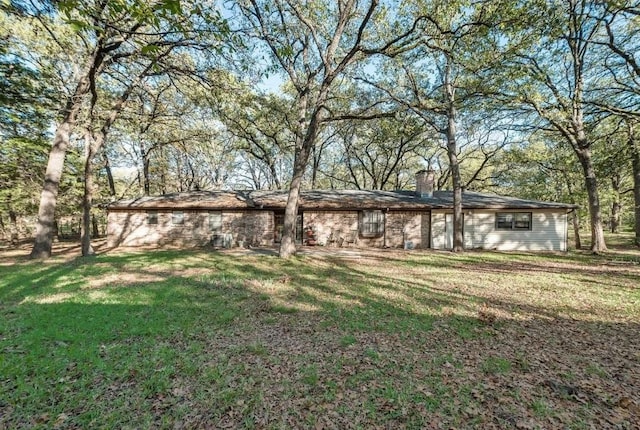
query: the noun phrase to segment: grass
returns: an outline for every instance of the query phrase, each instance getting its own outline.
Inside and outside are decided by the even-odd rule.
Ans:
[[[500,357],[487,357],[482,363],[481,367],[483,372],[489,374],[501,374],[508,373],[511,369],[511,363],[508,359]]]
[[[531,407],[531,408],[536,416],[541,417],[545,417],[549,415],[550,415],[551,411],[549,407],[545,401],[541,399],[537,399],[532,402]]]
[[[582,252],[547,254],[468,252],[458,255],[439,252],[363,252],[361,258],[337,257],[322,253],[285,260],[254,253],[161,250],[136,253],[107,253],[89,259],[61,257],[34,263],[18,255],[0,254],[0,428],[92,427],[150,428],[238,427],[242,428],[369,427],[512,427],[525,422],[534,427],[632,427],[637,424],[640,386],[640,252],[619,248],[601,257]]]

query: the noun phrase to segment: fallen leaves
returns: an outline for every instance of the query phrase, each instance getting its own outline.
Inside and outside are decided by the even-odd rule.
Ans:
[[[51,381],[48,408],[20,421],[20,404],[30,401],[24,398],[0,404],[0,427],[78,427],[83,413],[96,413],[57,407],[75,388],[89,391],[87,405],[103,405],[94,424],[109,414],[109,407],[119,405],[116,414],[142,417],[138,427],[211,428],[523,428],[640,428],[640,317],[636,292],[640,273],[638,265],[612,265],[553,257],[497,257],[493,254],[467,253],[463,256],[388,252],[376,257],[365,253],[357,260],[305,257],[285,265],[263,257],[205,255],[212,262],[210,268],[191,268],[177,256],[167,268],[158,263],[151,275],[174,277],[190,287],[180,290],[168,285],[153,304],[135,302],[151,320],[157,311],[171,316],[172,334],[140,330],[125,337],[104,317],[105,332],[88,333],[81,343],[96,350],[96,364],[111,371],[82,377],[94,367],[68,364]],[[46,350],[46,359],[74,363],[65,353],[76,344],[52,337]],[[205,300],[234,304],[234,318],[223,326],[216,323]],[[7,361],[26,354],[29,349],[10,336],[22,336],[17,330],[2,335]],[[147,336],[154,336],[144,352],[119,369],[118,353],[130,350]],[[138,282],[123,281],[127,293],[149,292],[158,287],[150,277]],[[135,307],[128,304],[122,314],[126,323]],[[196,302],[199,289],[213,293],[204,300]],[[19,389],[17,381],[3,383],[3,388]],[[103,283],[99,291],[113,292],[109,283]],[[217,277],[212,268],[228,270]],[[144,368],[151,356],[155,366]],[[103,278],[115,281],[117,273]],[[125,268],[131,276],[138,269]]]

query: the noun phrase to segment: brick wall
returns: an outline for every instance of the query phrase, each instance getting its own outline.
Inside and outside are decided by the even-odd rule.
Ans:
[[[158,224],[148,224],[147,220],[148,216],[146,211],[125,212],[113,211],[108,214],[107,241],[109,247],[121,245],[125,246],[158,245],[200,246],[209,244],[212,238],[217,233],[211,231],[209,225],[209,211],[183,211],[184,217],[184,224],[172,224],[172,211],[158,211]],[[233,247],[239,244],[245,246],[267,246],[273,244],[273,213],[269,211],[222,211],[222,228],[221,233],[230,235]]]
[[[429,220],[430,214],[427,212],[408,212],[390,212],[386,214],[386,226],[385,233],[387,246],[392,247],[404,247],[404,242],[410,242],[414,248],[429,248]]]
[[[429,248],[429,222],[430,216],[429,212],[408,212],[386,212],[385,237],[373,238],[363,238],[358,233],[358,245],[365,247],[381,247],[385,245],[389,247],[404,247],[404,241],[411,241],[414,248]],[[338,237],[346,238],[359,229],[359,211],[305,211],[303,217],[304,228],[312,227],[320,244],[328,244],[328,239],[332,232]]]
[[[303,230],[310,226],[315,233],[317,241],[321,244],[327,244],[332,231],[337,239],[341,237],[345,240],[354,232],[357,232],[358,226],[358,211],[305,211],[303,215]]]
[[[358,234],[359,224],[359,211],[308,211],[303,213],[303,229],[312,226],[319,244],[328,245],[331,234],[336,238],[336,245],[341,237],[344,246],[348,245],[347,240],[357,234],[359,247],[403,247],[405,241],[410,241],[414,248],[429,248],[429,212],[386,212],[385,237],[373,238],[363,238]],[[127,212],[109,212],[107,229],[109,246],[169,245],[198,246],[209,244],[216,232],[211,231],[209,225],[209,211],[184,211],[184,224],[173,225],[171,211],[158,211],[158,224],[147,224],[147,211]],[[232,246],[270,246],[274,244],[274,215],[272,211],[222,211],[222,233],[230,236]]]
[[[244,245],[259,246],[268,246],[273,245],[274,237],[274,219],[273,212],[269,211],[225,211],[223,214],[223,225],[222,232],[233,235],[233,239],[236,244],[240,242]]]

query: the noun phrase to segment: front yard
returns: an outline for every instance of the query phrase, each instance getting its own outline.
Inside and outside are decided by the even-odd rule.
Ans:
[[[640,427],[640,252],[627,249],[596,257],[585,253],[543,254],[468,252],[457,255],[444,252],[397,251],[350,253],[335,257],[325,251],[284,261],[259,252],[165,251],[113,252],[86,259],[59,256],[42,264],[4,251],[0,256],[0,428],[152,428],[611,428]]]

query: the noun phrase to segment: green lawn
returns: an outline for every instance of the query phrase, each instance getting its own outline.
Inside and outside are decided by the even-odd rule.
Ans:
[[[457,255],[444,252],[393,251],[334,257],[324,252],[283,261],[271,255],[204,250],[184,251],[110,252],[89,259],[57,257],[45,262],[32,262],[23,257],[0,253],[0,428],[152,428],[373,428],[636,428],[640,423],[640,252],[622,249],[604,255],[467,252]]]

